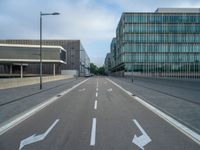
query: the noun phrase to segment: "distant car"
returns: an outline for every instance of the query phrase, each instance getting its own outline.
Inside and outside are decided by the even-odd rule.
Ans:
[[[90,77],[91,75],[90,74],[86,74],[85,77]]]

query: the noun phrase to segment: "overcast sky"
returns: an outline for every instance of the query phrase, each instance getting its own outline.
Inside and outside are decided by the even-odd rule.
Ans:
[[[0,39],[39,39],[39,12],[41,11],[45,13],[58,12],[62,14],[58,16],[47,16],[43,17],[43,38],[48,39],[80,39],[92,62],[99,66],[103,65],[106,53],[110,51],[110,43],[112,39],[115,35],[115,32],[117,25],[122,13],[126,11],[133,12],[148,11],[153,12],[159,7],[189,7],[200,8],[200,0],[0,0]]]

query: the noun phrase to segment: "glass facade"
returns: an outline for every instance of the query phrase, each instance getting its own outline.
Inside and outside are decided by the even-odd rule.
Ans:
[[[85,76],[90,75],[90,69],[89,71],[90,65],[90,59],[82,45],[81,43],[80,45],[80,71],[79,75],[81,76]]]
[[[138,74],[153,76],[162,76],[185,77],[196,77],[200,76],[200,13],[166,13],[157,12],[153,13],[123,13],[122,15],[116,31],[116,36],[115,43],[111,43],[112,66],[112,71],[115,72],[119,71],[132,72]]]
[[[61,46],[66,50],[67,50],[66,54],[64,55],[62,51],[61,51],[60,55],[61,59],[66,61],[67,62],[66,64],[62,64],[57,67],[60,71],[57,73],[60,73],[62,69],[63,70],[75,70],[79,73],[78,74],[83,76],[88,74],[90,73],[88,67],[89,69],[90,63],[90,59],[88,56],[86,51],[83,47],[80,40],[43,40],[43,45],[52,46]],[[14,44],[33,45],[39,45],[40,40],[17,40],[11,39],[9,40],[0,40],[0,43],[5,44]],[[4,68],[5,65],[3,64],[4,65],[0,66],[0,73],[8,72],[9,65],[6,65],[5,69]],[[35,64],[33,65],[38,65],[33,69],[32,69],[33,67],[31,65],[30,70],[37,72],[38,72],[39,65]],[[43,67],[43,70],[45,70],[45,67]],[[51,70],[47,68],[46,70]]]
[[[111,53],[107,53],[104,63],[105,72],[108,76],[110,74],[111,64]]]

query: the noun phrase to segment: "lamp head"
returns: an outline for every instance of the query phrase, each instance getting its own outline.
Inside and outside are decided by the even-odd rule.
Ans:
[[[52,15],[59,15],[61,14],[57,12],[53,12],[55,13],[52,13]]]

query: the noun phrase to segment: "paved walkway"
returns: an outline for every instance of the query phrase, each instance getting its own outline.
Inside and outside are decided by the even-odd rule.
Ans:
[[[133,84],[131,81],[131,78],[118,78],[110,77],[110,79],[111,79],[127,90],[141,98],[146,101],[150,103],[171,116],[188,126],[197,132],[200,133],[200,80],[173,79],[141,78],[134,78]]]
[[[5,89],[0,90],[0,124],[4,122],[18,114],[21,113],[42,102],[71,87],[75,84],[80,82],[85,79],[83,78],[76,79],[72,78],[71,79],[67,79],[56,81],[48,82],[43,84],[43,88],[41,91],[39,88],[39,84],[37,84],[26,86],[19,87],[15,88]]]

